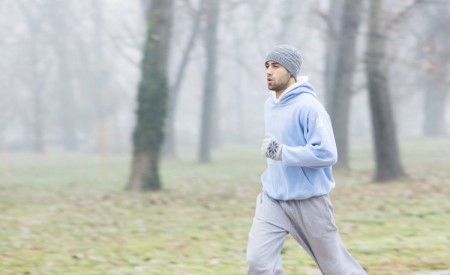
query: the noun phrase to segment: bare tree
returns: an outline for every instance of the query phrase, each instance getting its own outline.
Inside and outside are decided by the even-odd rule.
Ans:
[[[395,125],[390,96],[388,79],[387,74],[387,62],[385,50],[386,36],[386,17],[383,13],[383,1],[379,0],[370,0],[369,33],[367,42],[366,63],[372,123],[373,127],[373,137],[375,145],[376,167],[375,181],[379,182],[392,180],[406,175],[400,162],[398,145]]]
[[[201,131],[199,157],[199,161],[203,163],[210,162],[210,152],[212,144],[214,131],[214,127],[213,123],[216,121],[215,112],[217,112],[216,107],[217,80],[216,76],[217,54],[217,32],[220,0],[208,0],[205,4],[205,10],[206,28],[204,36],[204,40],[206,52],[206,68],[204,76],[203,99],[202,103],[201,126]]]
[[[47,1],[45,5],[49,15],[49,20],[53,31],[52,42],[58,63],[58,77],[56,87],[59,97],[59,112],[60,124],[62,131],[62,143],[65,149],[71,151],[76,150],[79,146],[76,133],[77,121],[76,123],[77,111],[75,97],[75,93],[73,86],[74,73],[72,69],[71,54],[73,38],[71,34],[73,30],[72,26],[73,20],[70,3]]]
[[[424,120],[423,129],[424,135],[432,137],[445,135],[445,110],[448,93],[448,76],[449,68],[448,61],[450,57],[450,51],[449,44],[450,40],[448,35],[450,22],[449,7],[438,5],[430,5],[424,9],[426,20],[425,22],[426,26],[425,30],[426,34],[425,46],[422,51],[426,59],[425,70],[425,80],[423,84],[424,98]]]
[[[202,11],[204,4],[205,0],[201,0],[198,10],[192,10],[191,12],[193,20],[192,26],[192,30],[185,48],[182,55],[182,58],[179,64],[178,69],[176,73],[174,82],[169,91],[168,111],[167,120],[166,118],[165,137],[163,151],[164,156],[171,158],[177,158],[177,153],[175,139],[175,113],[178,101],[179,96],[179,92],[184,76],[185,72],[190,60],[190,56],[193,48],[194,48],[198,33],[199,33],[201,20]]]
[[[330,79],[327,82],[327,94],[329,98],[328,107],[332,121],[338,150],[339,159],[337,165],[339,167],[349,168],[349,121],[351,101],[353,86],[353,77],[357,60],[357,38],[362,10],[362,1],[357,1],[345,0],[343,4],[343,10],[341,19],[338,26],[339,33],[338,38],[334,41],[337,45],[333,57],[327,56],[329,61],[327,64],[331,67],[326,70]]]
[[[339,40],[339,36],[341,32],[342,13],[343,5],[344,4],[343,0],[336,0],[334,1],[330,1],[329,12],[326,17],[323,13],[319,13],[320,16],[325,19],[327,26],[325,64],[324,79],[326,98],[327,108],[330,109],[333,101],[334,93],[334,82],[336,78],[337,62],[337,52]]]
[[[152,190],[156,190],[161,188],[161,183],[159,175],[159,170],[160,152],[162,145],[168,93],[168,77],[167,73],[169,46],[172,27],[173,7],[173,0],[152,0],[148,16],[148,25],[147,36],[144,48],[144,55],[142,63],[142,74],[137,97],[138,108],[136,113],[137,121],[133,136],[133,140],[134,150],[130,178],[126,189],[131,191]]]
[[[41,153],[45,150],[44,135],[44,110],[43,105],[44,100],[43,97],[44,93],[42,92],[45,78],[41,73],[39,69],[40,65],[40,57],[41,53],[39,47],[40,44],[38,35],[42,30],[42,24],[38,23],[42,21],[42,15],[38,7],[31,5],[26,5],[21,1],[17,2],[25,18],[26,24],[28,28],[32,43],[31,41],[28,49],[29,57],[29,62],[28,66],[31,71],[29,77],[26,81],[31,92],[33,100],[32,113],[32,130],[33,150],[37,153]]]

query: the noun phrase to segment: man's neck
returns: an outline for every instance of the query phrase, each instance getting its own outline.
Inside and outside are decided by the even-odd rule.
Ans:
[[[275,91],[276,97],[276,99],[279,99],[284,92],[290,87],[297,82],[296,81],[293,77],[291,77],[288,83],[288,84],[285,89],[279,91]]]

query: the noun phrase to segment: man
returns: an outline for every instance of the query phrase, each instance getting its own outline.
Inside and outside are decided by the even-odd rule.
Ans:
[[[333,218],[333,208],[328,194],[335,185],[332,175],[331,166],[335,164],[337,159],[337,152],[331,124],[329,116],[316,97],[314,88],[308,83],[306,77],[297,77],[302,63],[300,54],[296,48],[284,44],[271,49],[266,58],[267,82],[269,90],[273,91],[273,96],[267,99],[264,106],[266,135],[262,143],[261,154],[267,158],[267,169],[261,176],[263,191],[257,198],[255,215],[249,237],[247,252],[247,260],[248,274],[283,274],[280,255],[284,241],[289,232],[314,260],[324,275],[358,275],[366,273],[345,248]]]

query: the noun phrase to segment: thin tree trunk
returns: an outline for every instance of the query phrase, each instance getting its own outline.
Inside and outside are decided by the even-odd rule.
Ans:
[[[214,127],[213,123],[217,122],[215,113],[217,113],[216,107],[216,80],[217,30],[217,22],[219,11],[219,0],[209,0],[205,2],[206,22],[205,41],[206,55],[206,60],[207,64],[204,76],[204,84],[201,119],[201,133],[200,140],[199,161],[202,163],[211,162],[210,154],[212,143],[214,136]]]
[[[70,41],[69,30],[70,30],[68,18],[70,7],[61,1],[51,2],[47,3],[47,7],[52,26],[55,32],[53,44],[58,62],[58,71],[57,90],[60,97],[60,124],[62,131],[62,143],[65,149],[71,151],[76,150],[78,146],[78,142],[76,136],[76,120],[74,98],[72,86],[72,71],[70,65]]]
[[[330,97],[331,101],[329,105],[329,111],[333,123],[338,152],[338,167],[349,168],[349,118],[350,112],[354,72],[357,61],[356,48],[357,50],[357,37],[362,10],[362,1],[357,1],[345,0],[344,4],[342,17],[339,29],[342,30],[338,40],[336,53],[335,68],[331,70],[335,74],[328,76],[332,79],[328,85],[333,85],[328,92],[333,95]]]
[[[100,155],[102,175],[105,180],[108,176],[108,151],[109,153],[108,116],[107,99],[105,87],[106,79],[108,75],[105,68],[105,60],[102,48],[103,21],[102,12],[102,5],[101,0],[95,0],[92,2],[93,12],[93,19],[95,35],[92,40],[93,44],[93,57],[92,55],[93,64],[91,64],[92,71],[89,77],[90,77],[91,82],[89,86],[94,89],[94,100],[96,112],[97,128],[98,151]]]
[[[244,129],[243,122],[244,120],[243,103],[245,100],[245,96],[242,90],[242,70],[240,65],[235,66],[235,87],[234,104],[236,111],[237,118],[236,125],[236,142],[241,143],[244,141]],[[243,60],[241,47],[235,47],[235,52],[236,60]],[[241,36],[239,36],[237,31],[235,31],[234,36],[235,41],[235,45],[241,45],[243,40]]]
[[[31,46],[31,58],[32,82],[31,87],[33,95],[33,121],[34,119],[33,128],[33,149],[35,153],[42,153],[45,151],[44,136],[44,112],[42,94],[43,94],[39,82],[38,71],[37,73],[38,60],[37,43],[36,34],[34,28],[30,31],[32,31],[33,42]]]
[[[429,35],[426,40],[427,46],[425,50],[425,55],[427,59],[427,63],[425,71],[425,81],[423,89],[424,95],[424,115],[423,132],[425,136],[432,137],[437,137],[445,135],[445,113],[447,96],[449,92],[447,83],[449,66],[448,61],[450,57],[450,51],[449,47],[450,39],[448,33],[448,24],[450,24],[450,8],[439,5],[431,5],[425,8],[427,19],[427,23],[426,30]]]
[[[382,13],[382,0],[370,0],[369,33],[367,44],[368,46],[366,54],[367,65],[366,63],[372,123],[373,127],[373,137],[375,145],[376,167],[375,181],[380,182],[392,180],[401,177],[405,175],[399,157],[399,151],[389,89],[389,85],[387,75],[387,63],[385,49],[385,23],[386,19]]]
[[[2,183],[4,184],[0,184],[0,188],[5,187],[5,185],[9,185],[10,181],[9,172],[9,158],[7,142],[6,140],[4,128],[0,126],[0,152],[1,160],[0,158],[1,165],[1,169],[0,169],[2,176]]]
[[[60,122],[63,133],[62,134],[62,141],[65,149],[69,151],[73,151],[77,149],[78,145],[75,128],[76,126],[75,117],[75,113],[74,98],[72,88],[71,78],[67,62],[67,60],[63,60],[68,58],[67,49],[60,49],[59,59],[60,61],[59,71],[60,69],[59,89],[61,97],[60,100],[61,104],[60,106],[61,118]],[[61,45],[61,47],[66,47],[65,45]]]
[[[168,86],[168,76],[167,71],[171,32],[172,28],[173,6],[173,0],[152,0],[149,13],[147,36],[144,48],[144,55],[142,63],[142,74],[137,98],[138,106],[136,114],[137,118],[136,127],[133,134],[133,157],[130,177],[126,189],[132,191],[138,192],[144,190],[159,190],[162,186],[159,175],[159,169],[160,153],[163,141],[164,131],[164,122],[167,110]]]
[[[424,116],[423,131],[425,136],[430,137],[437,137],[445,135],[445,117],[446,95],[446,85],[442,85],[444,84],[435,82],[444,80],[436,80],[433,70],[436,69],[430,69],[426,73],[426,80],[424,91]]]
[[[325,64],[324,81],[326,100],[327,109],[330,110],[333,101],[335,88],[334,84],[337,68],[337,51],[340,39],[343,3],[343,0],[335,0],[330,3],[328,18],[327,23],[328,23],[327,34],[327,44],[325,58]]]
[[[43,104],[42,79],[40,79],[38,69],[39,63],[38,61],[39,57],[38,46],[39,44],[37,35],[40,31],[38,22],[39,22],[38,18],[29,11],[29,7],[24,6],[22,2],[17,2],[23,12],[31,35],[30,51],[30,57],[31,79],[29,87],[32,92],[33,103],[32,108],[33,117],[32,130],[32,137],[33,151],[36,153],[41,153],[45,151],[44,132],[44,111]]]

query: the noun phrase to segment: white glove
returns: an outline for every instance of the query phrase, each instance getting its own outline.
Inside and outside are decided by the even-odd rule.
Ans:
[[[263,157],[270,158],[276,160],[281,160],[282,156],[282,150],[283,144],[280,144],[276,138],[270,134],[266,134],[262,144],[261,150],[261,154]]]

